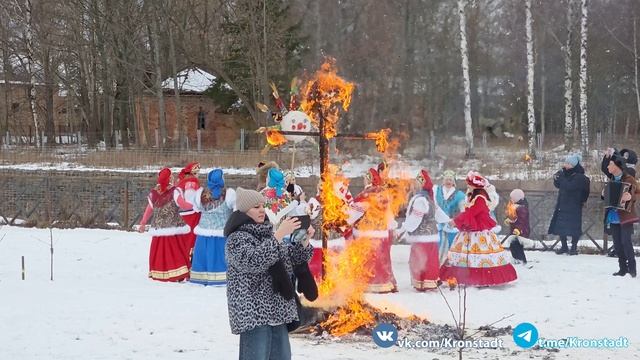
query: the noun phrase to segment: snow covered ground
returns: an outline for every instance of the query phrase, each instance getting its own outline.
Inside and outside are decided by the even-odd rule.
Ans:
[[[204,287],[187,283],[182,284],[154,282],[146,278],[149,241],[148,235],[110,230],[53,230],[55,281],[50,281],[49,230],[3,226],[0,230],[0,359],[237,359],[238,337],[230,334],[224,288]],[[464,359],[640,359],[640,313],[637,308],[640,297],[640,279],[614,277],[610,274],[617,269],[616,258],[584,255],[570,257],[540,252],[527,252],[534,268],[518,267],[519,281],[503,288],[468,289],[468,325],[473,328],[491,323],[510,314],[514,316],[495,325],[501,327],[527,321],[535,324],[543,338],[563,338],[571,336],[593,338],[626,336],[631,344],[627,349],[563,349],[557,352],[542,350],[523,350],[515,345],[510,335],[502,336],[506,349],[466,351]],[[292,339],[293,359],[454,359],[452,350],[409,350],[397,347],[384,349],[365,339],[326,339],[295,335]],[[410,247],[396,244],[392,251],[394,269],[400,291],[395,294],[366,296],[372,304],[404,314],[413,313],[440,324],[453,322],[450,314],[439,292],[417,293],[410,286],[407,263]],[[457,308],[457,291],[443,290],[452,304]],[[25,256],[26,280],[21,280],[21,256]]]

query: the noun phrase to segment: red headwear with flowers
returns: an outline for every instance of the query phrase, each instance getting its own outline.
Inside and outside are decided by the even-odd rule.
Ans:
[[[470,171],[467,175],[466,180],[467,184],[471,187],[480,189],[484,189],[488,184],[488,180],[485,178],[479,173],[475,171]]]
[[[168,168],[163,168],[158,174],[158,184],[161,192],[164,192],[168,187],[170,182],[171,176],[171,170]]]

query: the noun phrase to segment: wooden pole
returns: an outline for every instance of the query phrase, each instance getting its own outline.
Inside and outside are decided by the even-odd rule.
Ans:
[[[128,184],[129,182],[127,178],[125,178],[124,197],[124,215],[123,224],[124,228],[128,230],[129,226],[128,220],[129,216],[129,198],[128,194],[129,188]]]
[[[52,281],[54,280],[53,269],[53,253],[54,255],[53,243],[52,228],[50,228],[50,280]]]
[[[320,163],[320,182],[326,181],[327,176],[326,171],[328,171],[328,140],[326,136],[325,121],[323,112],[319,110],[319,141]],[[324,280],[326,273],[326,261],[328,253],[328,231],[323,225],[321,230],[322,236],[322,277]],[[323,224],[326,220],[324,214],[323,215]]]
[[[21,257],[22,271],[22,280],[25,280],[25,265],[24,256]]]

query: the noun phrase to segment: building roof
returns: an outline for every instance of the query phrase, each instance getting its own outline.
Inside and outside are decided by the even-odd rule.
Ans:
[[[190,68],[179,72],[176,76],[178,80],[178,85],[180,92],[187,92],[202,93],[212,86],[216,81],[216,77],[213,75],[199,68]],[[162,83],[162,89],[174,90],[174,77],[166,78]]]

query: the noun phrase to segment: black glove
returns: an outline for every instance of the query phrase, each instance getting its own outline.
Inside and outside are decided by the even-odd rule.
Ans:
[[[313,276],[309,268],[308,263],[304,262],[295,266],[293,270],[295,275],[297,279],[297,291],[303,294],[308,301],[314,301],[318,296],[318,290],[317,285]]]
[[[295,293],[293,285],[287,273],[286,269],[282,260],[279,260],[267,270],[270,275],[272,279],[273,292],[280,294],[285,300],[290,300],[294,298]]]

